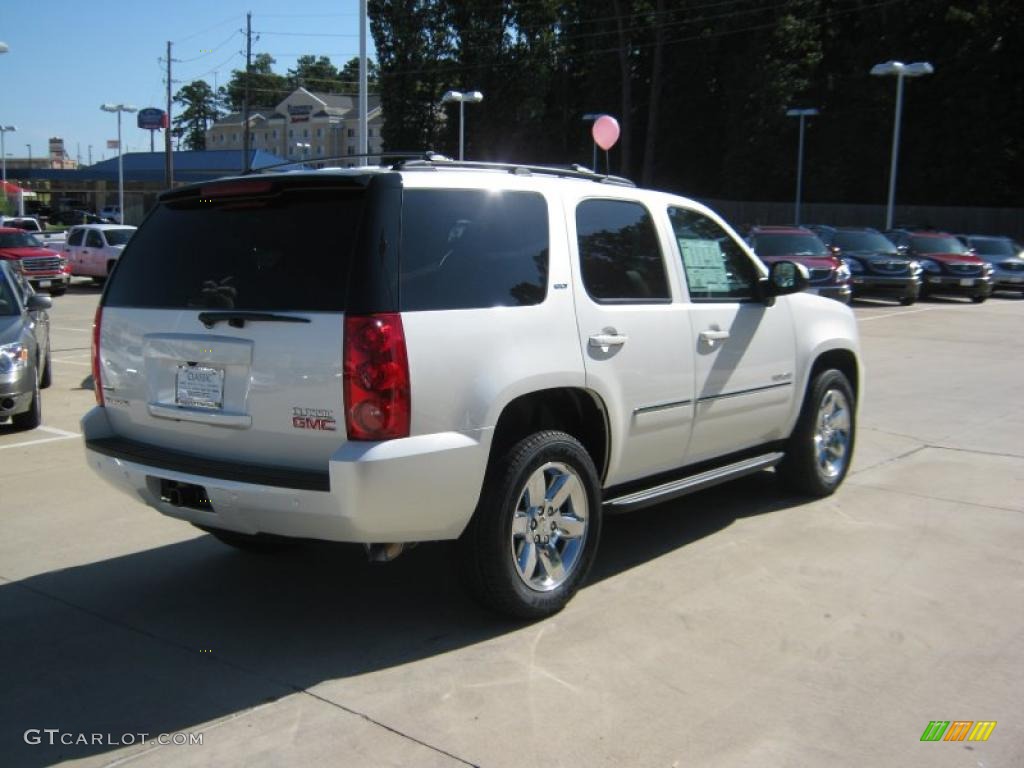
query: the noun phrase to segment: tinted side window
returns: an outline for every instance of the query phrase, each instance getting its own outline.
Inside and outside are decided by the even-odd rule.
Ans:
[[[578,244],[583,282],[590,297],[600,303],[628,303],[667,302],[671,300],[663,258],[653,220],[648,210],[639,203],[615,200],[586,200],[577,205],[576,216]]]
[[[756,268],[737,243],[715,221],[700,213],[671,206],[668,211],[680,252],[691,300],[696,302],[739,301],[754,299],[755,285],[759,277]]]
[[[101,236],[97,231],[88,229],[85,244],[87,247],[98,248],[103,248],[104,246]]]
[[[497,192],[482,190],[413,189],[404,191],[400,261],[400,304],[404,311],[481,308],[499,306],[523,306],[541,303],[546,297],[549,241],[547,204],[542,195],[530,192]]]
[[[66,240],[67,244],[73,246],[81,246],[85,231],[80,229],[78,230],[73,230]]]

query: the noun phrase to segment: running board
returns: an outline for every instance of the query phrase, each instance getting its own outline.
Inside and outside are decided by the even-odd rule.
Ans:
[[[775,466],[784,458],[784,452],[773,452],[746,459],[663,484],[606,500],[603,506],[608,513],[628,512],[670,500]]]

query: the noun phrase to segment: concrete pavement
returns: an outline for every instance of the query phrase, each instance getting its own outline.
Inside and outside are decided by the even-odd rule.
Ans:
[[[77,419],[92,404],[87,333],[98,292],[82,283],[57,300],[52,314],[55,382],[44,394],[44,430],[24,434],[0,425],[0,655],[4,696],[0,702],[0,765],[134,765],[571,766],[1020,766],[1024,761],[1024,501],[1023,300],[996,297],[983,305],[935,300],[904,309],[882,303],[858,306],[868,376],[853,473],[835,497],[812,503],[780,495],[770,472],[630,516],[608,519],[594,576],[564,612],[551,620],[523,626],[481,612],[462,595],[447,544],[421,546],[388,565],[367,564],[359,547],[315,544],[266,559],[238,553],[109,489],[84,466]],[[999,722],[987,743],[920,742],[931,720],[993,720]],[[70,736],[100,734],[113,743],[59,745],[24,743],[26,729],[57,729]],[[123,744],[125,734],[202,734],[202,745]]]

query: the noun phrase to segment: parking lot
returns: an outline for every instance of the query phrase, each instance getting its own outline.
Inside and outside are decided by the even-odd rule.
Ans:
[[[837,495],[814,503],[780,495],[770,472],[629,516],[608,518],[594,575],[562,614],[527,626],[487,615],[463,596],[447,544],[420,546],[390,565],[368,564],[360,546],[315,544],[263,558],[230,550],[194,528],[166,518],[104,485],[85,465],[77,420],[91,405],[90,326],[99,290],[78,280],[51,311],[54,383],[43,395],[44,426],[28,434],[0,424],[0,657],[5,672],[0,717],[0,765],[39,766],[72,759],[78,764],[444,766],[1019,766],[1024,764],[1024,349],[1024,299],[998,295],[982,305],[938,298],[905,308],[882,302],[858,304],[866,377],[853,471]],[[922,731],[933,720],[997,721],[987,742],[921,742]],[[26,730],[104,737],[84,743],[26,743]],[[202,734],[202,744],[154,744],[157,734]]]

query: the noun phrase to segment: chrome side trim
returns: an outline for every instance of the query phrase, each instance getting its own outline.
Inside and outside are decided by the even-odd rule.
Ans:
[[[633,410],[633,414],[636,415],[685,406],[692,404],[694,400],[686,399],[687,400],[670,401],[642,406],[638,407]]]
[[[247,414],[236,414],[211,411],[207,412],[172,406],[148,403],[147,408],[149,414],[155,417],[164,418],[179,421],[184,421],[209,424],[219,426],[238,428],[250,428],[252,424],[252,417]]]
[[[702,402],[735,397],[792,385],[792,381],[783,382],[740,390],[721,394],[698,397],[697,402]]]
[[[780,462],[784,456],[784,452],[771,452],[699,473],[695,475],[666,483],[605,501],[604,506],[609,512],[621,512],[630,511],[666,501],[774,466]]]

